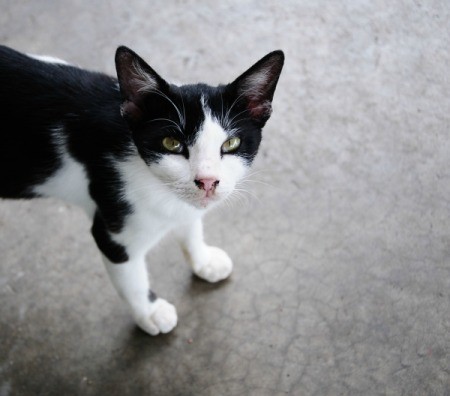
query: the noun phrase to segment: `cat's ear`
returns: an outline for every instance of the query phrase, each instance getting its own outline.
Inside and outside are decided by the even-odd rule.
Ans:
[[[272,101],[275,90],[284,62],[284,53],[280,50],[276,50],[268,54],[260,60],[235,80],[231,85],[234,89],[239,99],[243,99],[252,118],[264,124],[270,116],[272,109]]]
[[[143,114],[144,99],[149,93],[159,91],[165,90],[168,84],[140,57],[133,51],[124,46],[120,46],[116,51],[115,60],[117,75],[122,96],[124,101],[121,108],[122,116],[127,119],[133,122],[138,122],[141,118]]]

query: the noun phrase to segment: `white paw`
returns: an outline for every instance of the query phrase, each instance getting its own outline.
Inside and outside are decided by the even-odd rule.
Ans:
[[[175,307],[164,299],[158,298],[155,302],[151,304],[151,309],[149,315],[135,317],[136,324],[144,331],[152,335],[156,335],[160,333],[169,333],[177,324],[177,315]]]
[[[202,265],[194,267],[194,271],[197,276],[207,281],[212,283],[220,281],[225,279],[229,277],[232,271],[233,267],[232,261],[228,255],[221,249],[216,247],[208,246],[209,252],[209,260]]]

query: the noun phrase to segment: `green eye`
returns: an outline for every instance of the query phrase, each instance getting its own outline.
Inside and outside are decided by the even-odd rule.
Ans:
[[[181,153],[183,150],[183,146],[181,142],[171,137],[165,137],[162,141],[162,146],[163,144],[164,148],[171,152],[176,153]]]
[[[222,152],[225,153],[229,153],[234,151],[238,149],[240,145],[241,141],[240,138],[236,137],[233,137],[226,141],[222,146]]]

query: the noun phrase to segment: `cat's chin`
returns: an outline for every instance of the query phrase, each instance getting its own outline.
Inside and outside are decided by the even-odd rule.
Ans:
[[[193,203],[196,208],[201,209],[208,209],[212,207],[220,201],[221,200],[215,197],[202,197],[202,198],[198,200]]]
[[[200,203],[200,207],[205,209],[214,204],[214,203],[218,201],[216,200],[211,197],[205,197],[201,199],[199,203]]]
[[[222,201],[222,197],[217,195],[212,195],[214,196],[204,196],[194,200],[190,202],[191,205],[198,209],[204,210],[209,209],[213,207]]]

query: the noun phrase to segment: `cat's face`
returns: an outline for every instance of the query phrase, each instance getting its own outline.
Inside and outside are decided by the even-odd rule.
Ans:
[[[221,115],[212,110],[205,97],[201,96],[199,100],[202,105],[194,114],[189,115],[195,117],[191,130],[183,127],[182,131],[163,125],[160,138],[153,145],[140,141],[140,137],[136,138],[140,147],[151,147],[153,156],[157,153],[155,158],[150,158],[143,153],[143,158],[148,161],[151,171],[181,199],[197,207],[206,207],[213,203],[219,202],[229,196],[234,190],[237,184],[243,177],[257,151],[261,138],[259,130],[251,128],[233,128],[229,127],[220,119]],[[185,108],[190,106],[185,102]]]
[[[190,85],[178,87],[167,83],[140,58],[130,50],[121,46],[116,53],[116,63],[121,91],[124,98],[122,109],[122,115],[128,123],[140,155],[147,164],[150,172],[158,178],[165,187],[183,201],[195,207],[205,208],[223,200],[233,192],[251,164],[257,152],[261,139],[261,130],[271,113],[271,100],[282,68],[284,57],[280,50],[266,56],[231,84],[217,87],[212,87],[202,84]]]

